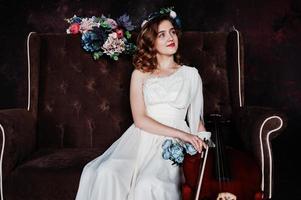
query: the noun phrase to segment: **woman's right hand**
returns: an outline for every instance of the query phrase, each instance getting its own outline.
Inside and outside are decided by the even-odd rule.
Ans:
[[[193,145],[196,150],[200,153],[201,153],[203,148],[207,148],[207,146],[203,140],[196,135],[195,135],[188,133],[182,132],[182,133],[179,138],[180,139]]]

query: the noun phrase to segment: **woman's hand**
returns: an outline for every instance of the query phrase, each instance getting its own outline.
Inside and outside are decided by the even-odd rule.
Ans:
[[[200,153],[201,153],[203,148],[207,148],[207,146],[204,141],[197,136],[192,134],[186,133],[183,132],[180,136],[179,139],[184,140],[182,141],[187,142],[193,145],[196,150]]]

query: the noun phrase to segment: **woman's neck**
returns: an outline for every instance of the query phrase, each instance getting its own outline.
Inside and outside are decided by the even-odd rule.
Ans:
[[[178,64],[175,62],[173,56],[167,57],[158,57],[157,55],[158,65],[158,69],[161,70],[166,70],[174,68],[176,68]]]

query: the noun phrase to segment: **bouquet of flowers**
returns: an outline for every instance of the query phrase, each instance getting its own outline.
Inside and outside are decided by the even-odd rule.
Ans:
[[[198,152],[197,151],[192,144],[179,141],[175,139],[167,139],[163,142],[162,147],[163,150],[162,155],[163,159],[167,160],[171,160],[173,162],[172,165],[177,164],[175,165],[180,165],[183,163],[185,154],[194,155]],[[211,132],[205,131],[201,131],[196,134],[209,146],[207,147],[215,147],[215,144],[212,142],[211,137]]]
[[[135,28],[130,20],[128,15],[124,14],[115,20],[111,18],[106,17],[103,15],[100,17],[79,17],[75,15],[71,18],[65,19],[70,26],[66,29],[67,34],[81,34],[81,40],[82,48],[93,55],[94,60],[98,59],[104,54],[108,56],[114,60],[118,60],[120,54],[124,53],[127,54],[132,54],[136,49],[136,45],[130,42],[131,36],[131,32]]]
[[[180,165],[182,164],[184,159],[185,153],[187,153],[191,155],[195,155],[197,152],[197,150],[189,143],[184,143],[184,144],[176,140],[168,139],[166,139],[162,145],[162,149],[163,149],[162,155],[163,159],[173,161],[172,165],[173,164]]]

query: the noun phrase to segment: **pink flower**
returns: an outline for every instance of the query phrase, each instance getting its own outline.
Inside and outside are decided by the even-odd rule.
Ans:
[[[107,18],[106,21],[110,26],[112,29],[116,29],[118,25],[116,21],[110,18]]]
[[[116,30],[117,36],[117,38],[122,38],[124,35],[123,29],[117,28]]]
[[[83,32],[84,33],[88,31],[93,30],[93,27],[99,27],[99,25],[96,21],[95,23],[93,16],[92,18],[83,18],[80,25],[80,32]]]
[[[122,53],[125,49],[125,44],[123,40],[118,38],[117,35],[118,34],[114,32],[110,34],[108,38],[102,47],[104,53],[110,56],[113,56],[114,54],[118,54]]]
[[[70,34],[70,33],[73,34],[77,34],[79,32],[80,28],[80,24],[76,23],[72,23],[74,24],[71,24],[69,28],[67,29],[67,33]]]

